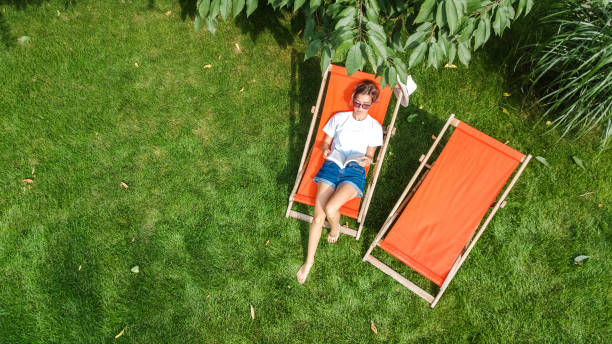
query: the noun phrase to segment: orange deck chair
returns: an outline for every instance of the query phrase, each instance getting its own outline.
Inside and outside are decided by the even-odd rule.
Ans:
[[[451,115],[427,154],[420,159],[421,163],[363,258],[430,303],[430,308],[434,307],[497,211],[505,206],[505,199],[531,158],[507,146],[460,121]],[[436,297],[431,295],[371,255],[372,250],[378,246],[440,287]],[[455,129],[435,163],[430,166],[426,163],[443,135],[451,124]],[[520,163],[518,170],[497,201],[497,197]],[[418,177],[425,168],[424,173],[419,182],[411,189]],[[381,240],[390,227],[388,234]],[[481,222],[488,211],[488,216]]]
[[[309,222],[313,221],[312,216],[292,210],[293,202],[314,206],[317,189],[313,179],[325,160],[320,148],[325,135],[322,129],[327,122],[336,112],[352,110],[351,97],[355,85],[364,80],[374,80],[380,88],[380,78],[368,73],[356,72],[352,75],[348,76],[345,68],[331,64],[325,73],[323,77],[316,104],[312,109],[313,116],[293,189],[290,195],[286,215]],[[390,138],[394,131],[394,125],[401,99],[400,97],[396,104],[392,119],[388,127],[383,127],[384,135],[383,144],[379,150],[374,168],[374,172],[364,191],[363,203],[361,198],[355,198],[349,201],[339,210],[340,214],[356,219],[359,224],[358,230],[345,227],[341,227],[341,233],[351,235],[358,240],[360,236],[371,199],[388,144]],[[387,86],[381,91],[378,101],[369,109],[369,114],[382,125],[385,117],[392,93],[391,88]],[[314,127],[318,117],[324,91],[328,78],[327,89],[314,144],[310,146]],[[370,168],[366,167],[366,177]],[[329,228],[327,220],[324,225]]]

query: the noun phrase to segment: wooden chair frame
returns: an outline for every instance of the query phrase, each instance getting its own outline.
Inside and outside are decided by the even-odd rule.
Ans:
[[[452,113],[425,156],[421,156],[421,163],[398,200],[375,238],[364,256],[362,260],[369,262],[431,304],[430,307],[434,308],[472,249],[498,210],[505,206],[505,200],[507,196],[531,159],[531,155],[524,156],[521,160],[521,164],[514,176],[503,192],[498,201],[493,204],[489,213],[484,222],[476,227],[472,236],[456,259],[450,271],[443,282],[437,294],[433,296],[382,262],[371,255],[373,249],[379,245],[381,239],[387,232],[398,216],[403,210],[427,173],[427,169],[413,190],[412,188],[422,171],[428,167],[427,163],[442,137],[450,125],[457,127],[460,122]]]
[[[393,114],[389,125],[383,128],[384,139],[383,144],[378,152],[376,162],[374,163],[374,170],[369,182],[366,187],[366,191],[362,200],[357,220],[359,226],[357,230],[343,226],[341,226],[340,233],[352,236],[359,240],[375,187],[389,142],[390,138],[395,132],[395,123],[399,107],[401,102],[402,94],[400,94],[396,102]],[[308,133],[293,189],[290,195],[285,217],[293,217],[308,222],[312,222],[313,217],[307,214],[301,213],[292,209],[294,198],[305,172],[311,154],[314,147],[310,147],[315,127],[317,120],[320,116],[320,109],[324,91],[331,69],[331,64],[324,74],[318,95],[316,105],[311,108],[312,118]],[[330,228],[330,225],[326,220],[323,227]]]

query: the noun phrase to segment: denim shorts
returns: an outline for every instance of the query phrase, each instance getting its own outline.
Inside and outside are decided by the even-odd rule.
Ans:
[[[329,185],[335,189],[342,184],[348,184],[354,187],[358,192],[357,197],[362,197],[365,184],[365,168],[355,162],[351,162],[344,168],[340,168],[337,164],[330,160],[326,160],[313,180],[316,183],[322,182]]]

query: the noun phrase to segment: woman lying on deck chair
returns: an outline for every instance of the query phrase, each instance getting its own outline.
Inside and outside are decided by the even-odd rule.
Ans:
[[[314,179],[318,186],[315,203],[313,220],[309,230],[309,240],[306,260],[297,273],[297,279],[300,284],[304,283],[314,262],[314,258],[321,235],[323,225],[326,217],[331,227],[327,239],[328,243],[336,243],[340,234],[340,218],[339,209],[348,201],[356,197],[362,197],[366,178],[365,167],[372,163],[376,148],[383,144],[383,131],[381,125],[367,113],[370,106],[377,101],[380,91],[373,81],[364,81],[356,85],[352,97],[353,111],[340,112],[334,115],[323,128],[326,135],[321,147],[326,160]]]

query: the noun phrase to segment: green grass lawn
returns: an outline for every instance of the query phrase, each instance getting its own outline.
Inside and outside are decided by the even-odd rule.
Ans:
[[[217,33],[195,32],[181,0],[68,1],[0,1],[0,343],[98,343],[102,342],[175,343],[299,342],[304,343],[405,342],[532,342],[598,343],[611,341],[611,253],[612,153],[599,150],[597,134],[577,140],[562,138],[538,119],[539,109],[528,104],[508,76],[507,38],[493,42],[476,54],[469,68],[411,70],[419,86],[408,108],[402,108],[366,223],[364,236],[359,242],[343,235],[335,246],[322,241],[308,281],[300,286],[294,277],[305,256],[309,225],[283,216],[293,184],[321,78],[317,59],[303,61],[305,45],[298,35],[300,21],[259,9],[252,17],[219,24]],[[498,213],[435,309],[361,258],[416,168],[418,161],[450,113],[518,150],[546,158],[550,167],[533,160],[508,198],[508,205]],[[579,253],[592,257],[581,267],[572,262]],[[573,155],[584,161],[585,170],[573,162]],[[17,40],[24,35],[32,38],[23,44]],[[409,269],[392,264],[410,277]],[[390,262],[379,249],[376,256]],[[420,279],[426,290],[432,285]],[[138,264],[140,273],[129,271]]]

